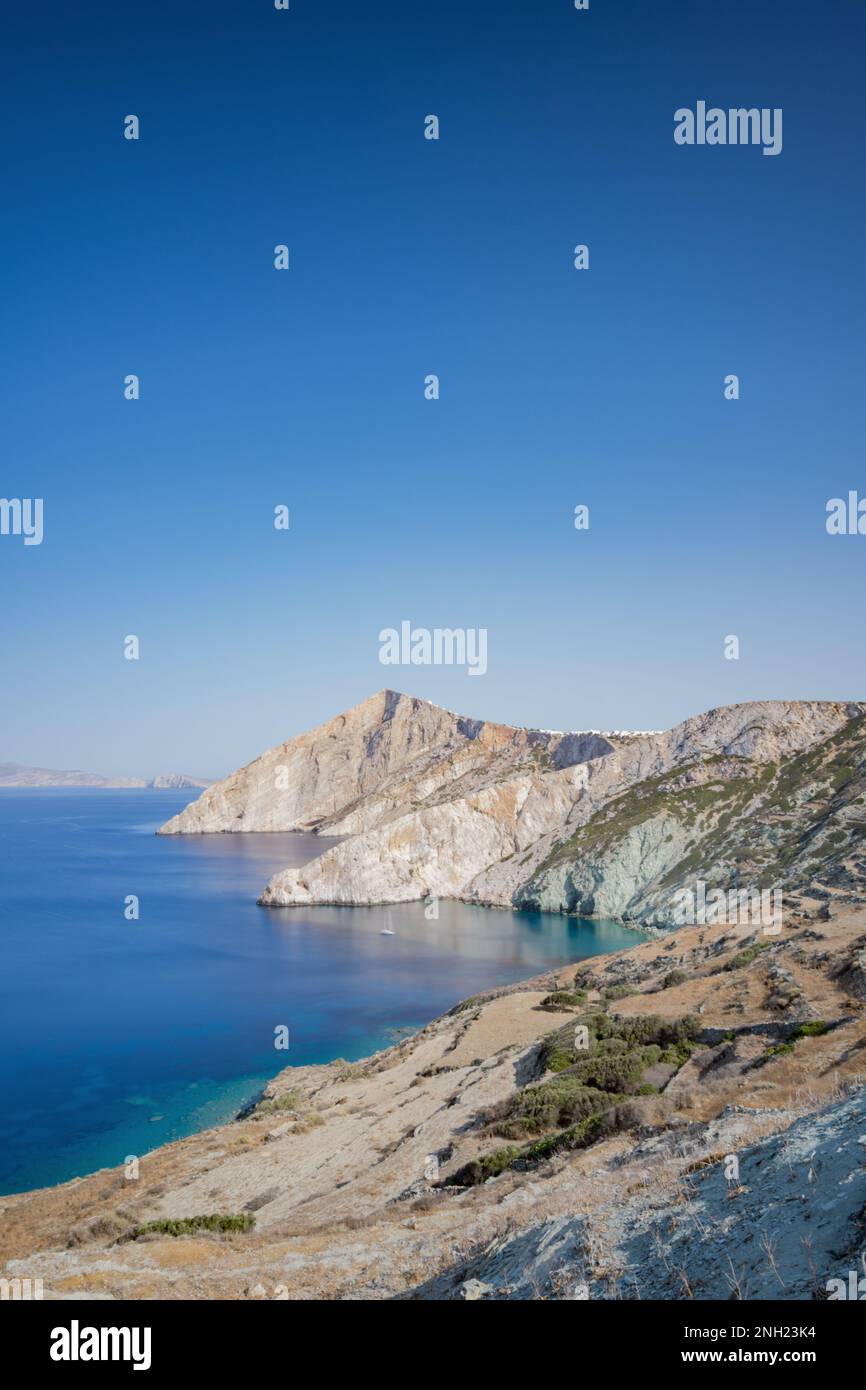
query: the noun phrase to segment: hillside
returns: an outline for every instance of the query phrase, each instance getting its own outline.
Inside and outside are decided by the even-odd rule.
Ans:
[[[826,1299],[835,1279],[846,1281],[866,1251],[866,915],[830,895],[803,901],[776,938],[729,926],[696,927],[465,1002],[396,1046],[362,1062],[286,1069],[238,1121],[145,1155],[135,1182],[120,1168],[55,1188],[0,1200],[0,1263],[6,1276],[43,1278],[46,1298],[552,1299],[599,1298]],[[588,1047],[575,1049],[579,1027],[587,1027]]]

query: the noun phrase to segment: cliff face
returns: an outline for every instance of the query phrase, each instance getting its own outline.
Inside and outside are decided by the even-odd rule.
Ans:
[[[214,786],[161,829],[161,834],[261,831],[323,830],[336,835],[356,834],[444,795],[453,800],[464,790],[499,781],[521,768],[563,767],[608,753],[612,745],[598,734],[567,735],[525,730],[457,715],[416,698],[385,689],[330,721],[271,750]]]
[[[700,878],[713,888],[774,887],[793,890],[822,876],[860,901],[866,884],[863,837],[866,826],[866,705],[840,702],[758,702],[712,710],[660,734],[547,733],[468,719],[386,690],[312,732],[291,740],[210,789],[164,827],[162,833],[314,829],[348,837],[310,864],[276,873],[262,895],[263,905],[396,903],[430,896],[619,918],[662,926],[673,925],[679,892]]]
[[[719,719],[704,716],[666,737],[665,768],[589,805],[578,817],[571,833],[544,846],[527,877],[514,889],[513,900],[518,906],[614,917],[662,926],[673,926],[680,893],[693,890],[697,879],[727,892],[752,887],[778,888],[784,895],[815,883],[847,889],[850,902],[866,901],[866,720],[863,706],[786,704],[736,707],[712,713]]]

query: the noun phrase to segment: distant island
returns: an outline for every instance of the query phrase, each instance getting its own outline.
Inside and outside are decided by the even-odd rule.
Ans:
[[[0,788],[79,787],[91,787],[107,789],[138,788],[169,789],[189,789],[204,788],[212,784],[212,780],[178,773],[160,774],[150,780],[131,778],[113,778],[78,770],[62,771],[25,766],[15,763],[0,763]]]

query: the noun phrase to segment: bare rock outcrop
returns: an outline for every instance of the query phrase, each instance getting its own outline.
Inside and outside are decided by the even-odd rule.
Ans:
[[[470,719],[394,691],[383,691],[327,723],[278,747],[213,787],[161,829],[166,834],[256,830],[314,830],[345,837],[311,864],[274,874],[260,901],[267,906],[394,903],[438,896],[496,905],[614,917],[664,927],[672,925],[677,893],[697,875],[725,890],[751,884],[802,888],[820,873],[859,902],[866,889],[862,844],[866,822],[866,703],[766,700],[711,710],[661,733],[551,733]]]
[[[161,828],[161,834],[261,831],[325,830],[334,835],[359,833],[442,795],[459,797],[461,790],[501,779],[521,767],[536,769],[562,767],[606,754],[613,745],[597,734],[576,735],[524,729],[460,716],[417,698],[385,689],[328,722],[269,751],[229,777],[209,787],[202,796]]]

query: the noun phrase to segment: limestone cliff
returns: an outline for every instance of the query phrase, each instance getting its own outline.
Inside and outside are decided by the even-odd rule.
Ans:
[[[208,788],[199,799],[161,827],[161,834],[261,831],[323,830],[336,835],[355,834],[445,795],[455,799],[465,789],[499,781],[523,769],[561,768],[608,753],[613,745],[604,737],[591,733],[580,735],[525,730],[457,715],[422,700],[385,689],[315,729],[275,747],[239,771]]]
[[[312,829],[347,837],[312,863],[275,874],[260,900],[266,905],[395,903],[432,896],[671,925],[677,892],[699,878],[716,888],[801,887],[823,877],[860,902],[866,882],[863,837],[866,820],[866,703],[765,701],[714,709],[661,733],[551,733],[468,719],[406,695],[385,690],[321,727],[281,745],[214,787],[163,828],[163,833]]]

